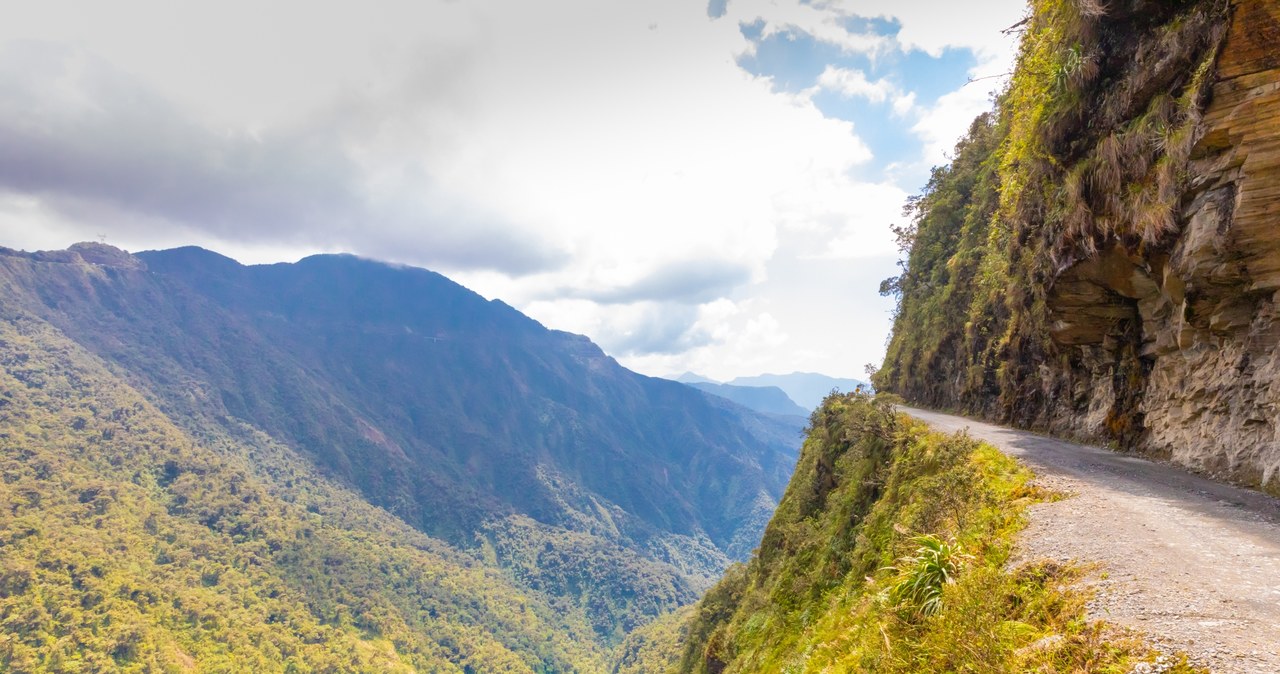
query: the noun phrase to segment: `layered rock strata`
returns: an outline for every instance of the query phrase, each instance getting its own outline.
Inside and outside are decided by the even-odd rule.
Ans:
[[[1068,372],[1051,373],[1044,379],[1060,385],[1049,425],[1056,430],[1111,441],[1168,457],[1182,465],[1280,492],[1280,353],[1280,327],[1276,307],[1280,291],[1280,2],[1242,0],[1232,5],[1230,28],[1216,62],[1216,77],[1191,150],[1186,186],[1176,216],[1177,228],[1162,245],[1137,251],[1116,244],[1076,263],[1058,274],[1048,294],[1051,338],[1068,356]]]

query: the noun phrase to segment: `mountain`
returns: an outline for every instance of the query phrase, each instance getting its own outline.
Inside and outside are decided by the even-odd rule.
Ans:
[[[692,372],[686,372],[673,379],[676,381],[687,384],[700,383],[709,383],[713,384],[720,383],[705,376]]]
[[[585,619],[558,611],[547,598],[404,524],[284,445],[249,425],[221,424],[210,418],[188,418],[183,429],[134,384],[134,376],[93,354],[15,302],[14,276],[4,273],[5,297],[0,302],[0,457],[0,615],[4,615],[0,670],[18,672],[71,671],[514,671],[600,671],[604,658]],[[206,393],[195,384],[189,394],[199,398]],[[101,280],[101,270],[82,269]]]
[[[994,113],[976,121],[948,167],[939,168],[913,206],[914,221],[899,234],[911,250],[902,276],[887,280],[882,290],[900,297],[891,342],[874,384],[922,404],[953,409],[1169,458],[1181,465],[1280,493],[1280,457],[1276,421],[1280,400],[1276,296],[1280,288],[1280,231],[1275,228],[1275,198],[1280,181],[1280,60],[1276,59],[1275,36],[1280,34],[1280,6],[1264,0],[1109,3],[1104,11],[1084,11],[1081,3],[1035,3],[1016,70]]]
[[[730,400],[745,407],[761,413],[806,418],[809,411],[799,406],[781,389],[775,386],[742,386],[709,382],[684,382],[689,386]]]
[[[860,386],[867,387],[867,383],[854,379],[838,378],[816,373],[795,372],[788,374],[765,374],[754,376],[736,378],[727,383],[735,386],[754,387],[777,387],[786,393],[795,403],[808,410],[813,410],[820,406],[823,399],[834,390],[845,392],[852,392]]]
[[[66,251],[31,253],[0,250],[0,303],[6,384],[0,404],[0,436],[22,448],[3,455],[18,482],[6,480],[5,495],[15,505],[0,523],[7,547],[23,540],[23,555],[7,556],[1,601],[32,611],[48,586],[69,594],[100,573],[105,601],[47,628],[86,639],[90,624],[111,625],[125,642],[65,642],[61,658],[107,655],[117,662],[210,661],[208,635],[263,634],[260,643],[229,646],[227,658],[279,663],[307,649],[310,667],[336,654],[448,671],[597,671],[606,649],[634,627],[696,598],[730,561],[748,556],[791,474],[800,427],[668,381],[625,370],[584,337],[547,329],[499,301],[488,301],[435,273],[344,256],[315,256],[293,264],[247,266],[197,247],[129,254],[100,244],[79,244]],[[33,639],[23,657],[55,657],[53,641]],[[226,600],[248,612],[208,630]],[[38,560],[65,546],[69,562],[46,569]],[[276,623],[292,625],[284,641],[266,635]],[[190,582],[187,594],[165,590]]]

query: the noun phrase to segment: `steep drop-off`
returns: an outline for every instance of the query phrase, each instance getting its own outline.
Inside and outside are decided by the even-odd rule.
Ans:
[[[909,254],[902,274],[881,289],[901,298],[892,340],[875,384],[917,401],[1168,457],[1180,464],[1275,491],[1280,489],[1280,441],[1276,427],[1280,401],[1276,292],[1280,289],[1280,66],[1280,4],[1263,0],[1098,3],[1085,0],[1036,0],[1025,30],[1017,68],[994,113],[977,120],[948,167],[937,169],[924,193],[911,203],[915,219],[898,233]]]
[[[814,414],[796,471],[755,555],[748,564],[736,566],[700,602],[683,625],[674,617],[632,634],[619,660],[619,672],[758,673],[921,673],[1128,672],[1157,657],[1136,641],[1120,639],[1083,615],[1087,595],[1072,586],[1078,572],[1059,563],[1016,563],[1011,560],[1013,536],[1022,526],[1024,506],[1046,495],[1028,481],[1031,475],[1008,456],[963,434],[942,435],[898,412],[891,401],[858,393],[830,396]],[[1164,672],[1190,672],[1184,664],[1171,661]]]

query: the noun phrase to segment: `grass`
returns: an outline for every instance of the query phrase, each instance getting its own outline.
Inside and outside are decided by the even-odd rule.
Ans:
[[[900,608],[920,617],[936,615],[942,607],[942,593],[947,584],[954,583],[963,564],[971,558],[957,542],[945,542],[932,535],[924,535],[915,539],[920,545],[915,554],[904,558],[899,568],[886,567],[885,571],[897,571],[899,575],[889,591],[889,595]]]
[[[990,446],[963,435],[942,435],[864,395],[832,396],[817,413],[794,478],[757,555],[748,566],[713,589],[691,620],[683,658],[676,672],[840,672],[939,673],[1089,672],[1127,674],[1143,662],[1155,666],[1158,656],[1134,636],[1087,617],[1085,608],[1090,595],[1079,583],[1086,569],[1045,560],[1013,564],[1014,541],[1026,522],[1026,506],[1055,497],[1033,483],[1030,471]],[[1159,671],[1183,674],[1198,672],[1179,657],[1162,660]]]

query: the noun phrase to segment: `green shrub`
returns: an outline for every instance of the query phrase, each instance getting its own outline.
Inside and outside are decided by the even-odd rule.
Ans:
[[[897,572],[898,576],[890,588],[889,595],[894,603],[918,616],[932,616],[942,608],[943,587],[954,581],[968,555],[963,552],[963,547],[954,542],[945,542],[932,535],[924,535],[915,539],[920,545],[914,554],[903,558],[898,567],[886,567],[885,571]]]

